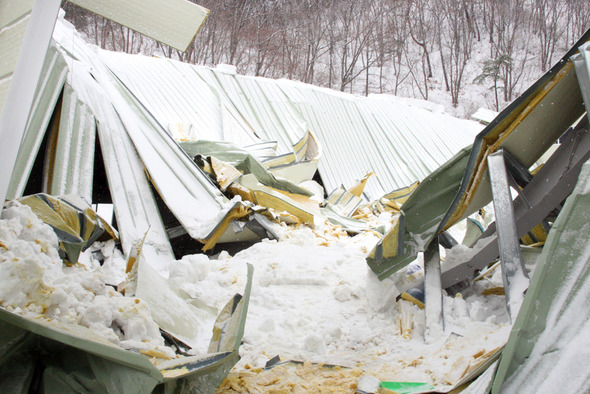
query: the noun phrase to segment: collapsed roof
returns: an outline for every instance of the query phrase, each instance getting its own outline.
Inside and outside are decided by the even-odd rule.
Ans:
[[[229,201],[195,164],[179,144],[203,139],[234,142],[253,152],[277,177],[286,176],[298,183],[312,178],[316,167],[328,192],[344,184],[350,186],[372,170],[378,175],[365,185],[364,197],[375,199],[393,190],[420,180],[469,142],[478,124],[395,102],[385,97],[358,97],[290,81],[239,76],[221,69],[190,65],[170,60],[108,52],[86,44],[71,28],[59,21],[43,69],[42,88],[38,91],[7,196],[14,199],[24,193],[39,151],[46,145],[43,190],[55,195],[75,193],[95,203],[97,194],[94,178],[96,152],[102,155],[116,217],[125,251],[149,229],[145,252],[164,258],[172,256],[166,227],[162,222],[156,200],[160,196],[182,227],[192,238],[213,244],[229,231],[231,239],[251,239],[257,236],[228,225],[234,220],[246,216],[240,201]],[[287,164],[298,164],[295,178],[289,175]],[[50,143],[44,142],[45,130],[50,130]]]
[[[150,229],[146,252],[160,259],[173,258],[156,197],[158,193],[187,232],[195,239],[206,240],[242,215],[240,201],[229,201],[173,139],[198,139],[202,137],[231,140],[242,145],[276,139],[279,154],[287,154],[308,132],[324,146],[318,171],[328,189],[357,180],[370,170],[379,172],[379,182],[366,185],[366,195],[372,199],[427,176],[404,205],[396,225],[375,249],[369,262],[372,269],[384,278],[407,264],[443,231],[493,199],[486,158],[504,149],[526,170],[571,126],[576,126],[571,137],[532,179],[527,179],[521,196],[514,204],[519,237],[544,218],[570,194],[579,176],[579,186],[556,221],[522,309],[515,323],[516,330],[498,369],[494,390],[500,391],[505,378],[513,373],[512,382],[526,381],[524,374],[533,367],[544,372],[555,364],[542,346],[530,346],[543,335],[539,327],[529,335],[525,327],[536,319],[546,319],[550,312],[566,310],[569,299],[583,298],[577,280],[583,283],[587,256],[581,252],[573,265],[568,259],[566,243],[573,232],[583,233],[584,223],[574,220],[576,209],[584,209],[588,170],[581,168],[588,157],[588,125],[583,118],[588,102],[588,49],[581,46],[590,36],[590,32],[551,70],[503,112],[477,137],[473,146],[460,151],[445,164],[441,164],[466,143],[452,146],[441,143],[457,140],[454,128],[437,128],[445,123],[469,124],[426,112],[405,108],[403,116],[385,97],[356,98],[288,81],[272,81],[238,76],[229,71],[196,67],[162,59],[152,59],[109,53],[88,46],[69,30],[59,27],[44,64],[41,88],[37,92],[8,196],[15,197],[24,194],[37,155],[47,129],[52,139],[47,142],[44,188],[52,194],[76,193],[92,201],[94,193],[92,178],[96,163],[93,156],[100,146],[125,252]],[[493,235],[481,261],[441,273],[444,289],[498,256],[498,238]],[[2,320],[35,333],[42,330],[39,325],[3,312]],[[569,292],[566,302],[558,296],[562,290],[541,291],[557,282]],[[415,129],[422,121],[429,130],[437,130],[429,141]],[[560,332],[585,327],[581,318],[572,325],[561,323]],[[175,101],[182,96],[189,103],[181,113],[171,109],[185,104]],[[518,369],[523,359],[534,352],[539,356]],[[162,81],[144,78],[139,70],[162,77]],[[82,340],[82,350],[95,351],[96,345]],[[576,71],[569,58],[581,49],[583,54],[575,58]],[[556,355],[564,349],[556,344],[549,353]],[[254,151],[263,160],[269,151],[266,144],[262,153]],[[159,378],[158,372],[146,367],[147,373]],[[576,384],[587,388],[585,376]],[[382,155],[378,152],[385,146],[392,150]],[[319,149],[307,161],[318,160]],[[348,140],[361,152],[349,150]],[[401,131],[393,141],[391,130]],[[297,147],[291,156],[301,159]],[[551,266],[552,258],[564,264]],[[198,86],[199,90],[189,91],[187,86]],[[111,357],[126,357],[112,352]],[[126,68],[133,61],[135,69]],[[51,339],[64,340],[62,335]]]

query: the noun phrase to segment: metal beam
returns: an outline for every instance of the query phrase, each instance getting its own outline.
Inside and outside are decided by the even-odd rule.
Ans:
[[[545,218],[570,195],[576,183],[583,163],[590,158],[590,131],[582,128],[569,135],[561,145],[514,201],[514,207],[518,236],[522,237],[533,227]],[[499,254],[498,242],[495,224],[491,224],[481,237],[478,246],[478,252],[469,261],[456,265],[442,272],[442,288],[447,288],[473,276],[475,272],[482,269],[491,262],[498,258]]]
[[[576,183],[582,166],[590,157],[590,132],[588,123],[586,123],[567,136],[560,146],[514,201],[514,209],[518,236],[522,237],[532,228],[544,219],[570,195]],[[468,279],[472,278],[482,269],[499,257],[498,240],[495,223],[492,223],[482,235],[477,243],[477,252],[471,256],[469,260],[462,262],[457,262],[443,270],[441,276],[442,288],[447,289]],[[412,287],[423,288],[424,283],[416,282]]]
[[[509,182],[504,155],[504,151],[501,149],[487,157],[493,200],[500,251],[503,280],[506,298],[506,305],[512,322],[516,316],[524,298],[524,293],[528,287],[529,281],[521,256],[519,238],[517,233],[516,222]]]
[[[443,307],[440,258],[438,237],[435,237],[430,243],[424,253],[424,279],[425,309],[425,330],[424,334],[426,342],[432,342],[437,340],[444,330]]]

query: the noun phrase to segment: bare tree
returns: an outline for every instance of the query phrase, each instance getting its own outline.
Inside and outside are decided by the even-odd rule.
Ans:
[[[370,8],[363,4],[355,0],[349,0],[341,2],[341,9],[339,15],[339,22],[342,34],[339,44],[339,50],[337,53],[340,59],[340,76],[339,80],[340,84],[340,90],[344,91],[346,87],[352,83],[356,77],[362,73],[369,64],[364,65],[359,71],[358,63],[364,53],[365,47],[368,43],[371,31],[374,23]]]
[[[570,46],[574,44],[584,32],[590,28],[590,7],[587,0],[565,0],[566,18],[565,24],[566,30],[566,45]]]
[[[534,32],[539,39],[540,49],[540,66],[542,71],[546,71],[552,63],[552,59],[555,53],[557,44],[565,30],[561,27],[564,8],[564,3],[560,1],[550,0],[533,0],[532,8],[533,16],[533,26]]]
[[[586,0],[234,0],[192,0],[211,10],[210,15],[193,43],[185,53],[161,44],[78,7],[64,0],[63,5],[69,20],[102,48],[130,53],[159,54],[192,63],[211,65],[226,63],[234,64],[240,73],[273,77],[285,77],[332,88],[366,94],[373,92],[416,95],[428,100],[430,87],[440,79],[450,94],[453,105],[458,105],[466,66],[470,62],[473,45],[485,37],[490,39],[488,63],[481,65],[485,81],[492,81],[496,109],[513,99],[523,83],[530,81],[532,75],[548,68],[557,54],[576,40],[590,25],[590,2]],[[538,53],[528,52],[529,42],[539,49]]]
[[[386,31],[388,32],[388,40],[384,40],[387,44],[387,51],[381,50],[380,55],[382,56],[386,55],[391,58],[391,63],[393,74],[393,94],[397,96],[400,85],[407,79],[410,74],[409,68],[406,64],[408,50],[410,31],[410,25],[407,21],[407,17],[411,6],[411,1],[401,0],[396,2],[390,7],[383,10],[383,12],[387,17]],[[430,67],[428,59],[428,49],[423,50],[423,60],[422,64]],[[380,74],[380,85],[382,77]],[[424,79],[428,77],[425,74]],[[382,74],[382,66],[380,71]]]
[[[508,2],[502,2],[498,1],[491,4],[495,17],[492,22],[492,26],[494,26],[495,38],[492,43],[492,58],[498,67],[498,71],[504,84],[503,91],[503,101],[512,101],[513,96],[515,89],[521,78],[525,69],[528,58],[526,51],[517,57],[515,46],[518,39],[527,40],[528,35],[522,33],[526,22],[525,15],[525,0],[515,0]]]
[[[408,20],[410,36],[415,43],[420,46],[423,52],[427,68],[427,75],[430,79],[433,75],[432,64],[430,60],[430,54],[429,43],[432,39],[435,26],[435,19],[432,18],[433,14],[430,7],[428,0],[411,0],[409,7],[407,9],[406,19]]]
[[[437,34],[437,39],[443,73],[446,85],[450,92],[453,106],[457,106],[459,102],[459,97],[461,90],[463,76],[466,64],[470,58],[473,42],[470,32],[469,22],[466,16],[461,2],[450,0],[439,0],[436,2]]]

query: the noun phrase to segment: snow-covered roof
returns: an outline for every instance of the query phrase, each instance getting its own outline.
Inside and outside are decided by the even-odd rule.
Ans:
[[[101,58],[109,68],[162,125],[177,138],[214,139],[229,141],[242,145],[263,141],[277,141],[279,153],[290,152],[291,147],[310,130],[323,146],[323,155],[319,163],[319,171],[328,192],[343,184],[349,187],[371,170],[378,175],[367,184],[365,193],[371,199],[424,178],[460,150],[471,143],[482,126],[475,122],[456,118],[402,103],[386,96],[361,97],[297,82],[244,76],[228,73],[225,69],[191,65],[171,60],[100,51]]]

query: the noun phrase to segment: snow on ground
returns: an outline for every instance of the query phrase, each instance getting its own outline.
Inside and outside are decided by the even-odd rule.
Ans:
[[[217,271],[229,275],[248,262],[255,266],[255,275],[244,341],[241,351],[242,359],[235,369],[260,368],[271,358],[278,355],[284,360],[307,361],[361,368],[367,374],[371,374],[382,380],[411,381],[423,381],[444,386],[457,382],[470,363],[475,364],[474,356],[482,355],[503,345],[510,330],[503,296],[478,296],[473,289],[466,296],[444,297],[446,328],[444,335],[430,345],[424,342],[424,311],[404,300],[402,306],[391,298],[392,280],[380,282],[367,266],[365,256],[377,239],[371,235],[361,235],[353,238],[333,240],[328,246],[317,246],[317,239],[308,228],[291,232],[291,237],[281,242],[266,241],[218,262],[224,267]],[[403,330],[401,307],[414,327],[408,332]]]
[[[395,302],[395,284],[421,275],[420,260],[409,266],[410,276],[405,271],[380,282],[366,264],[365,257],[378,239],[372,232],[349,238],[336,232],[282,226],[277,229],[282,235],[282,241],[264,240],[232,256],[224,251],[214,258],[203,255],[188,255],[171,265],[169,272],[163,272],[172,288],[179,288],[196,300],[196,305],[219,310],[236,293],[242,293],[246,282],[246,263],[254,265],[254,278],[244,339],[240,351],[242,358],[232,373],[262,368],[271,357],[279,355],[281,359],[333,364],[358,369],[381,380],[420,381],[448,388],[457,381],[484,356],[505,344],[510,328],[502,295],[481,296],[483,288],[498,286],[489,279],[477,283],[462,294],[444,297],[445,333],[429,344],[424,341],[424,311],[408,301]],[[172,349],[163,349],[163,341],[149,313],[149,305],[138,298],[123,296],[105,283],[119,283],[124,277],[125,259],[112,243],[101,245],[100,253],[86,252],[83,262],[71,267],[63,265],[57,253],[57,240],[52,230],[37,219],[28,207],[13,203],[2,212],[0,226],[0,305],[10,311],[29,317],[42,316],[49,319],[86,326],[105,338],[127,349],[171,353]],[[101,267],[95,259],[100,255],[106,260]]]

